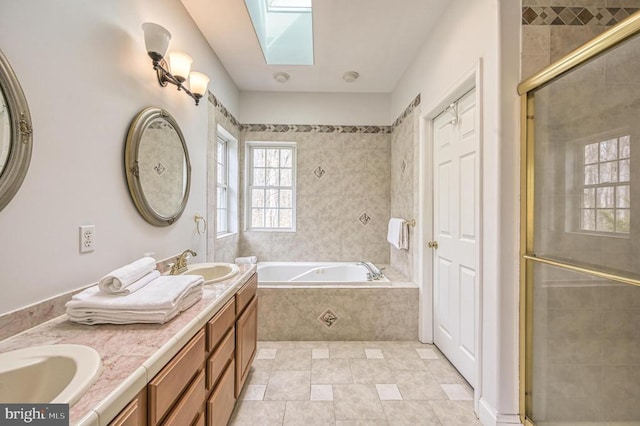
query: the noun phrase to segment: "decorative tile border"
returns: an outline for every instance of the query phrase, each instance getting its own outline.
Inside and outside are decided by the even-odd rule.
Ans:
[[[392,130],[390,126],[355,126],[333,125],[319,125],[279,124],[244,124],[240,126],[242,131],[253,132],[298,133],[362,133],[385,134],[389,134]]]
[[[208,99],[224,117],[230,120],[231,124],[235,127],[240,130],[242,126],[239,122],[227,109],[209,90],[208,95]]]
[[[393,130],[399,126],[405,120],[407,116],[413,112],[416,107],[420,105],[421,101],[421,94],[418,94],[414,99],[398,118],[396,119],[392,125],[392,130]]]
[[[526,6],[522,8],[522,25],[565,25],[588,26],[609,26],[617,24],[639,10],[640,8],[632,8],[610,7],[606,8],[596,7],[575,7],[553,6]]]
[[[217,109],[222,115],[230,120],[233,125],[241,131],[250,132],[301,133],[357,133],[380,134],[391,134],[421,102],[421,96],[419,93],[416,97],[400,115],[391,126],[366,125],[362,126],[332,125],[327,125],[315,124],[311,125],[301,124],[241,124],[211,92],[208,92],[208,99]]]

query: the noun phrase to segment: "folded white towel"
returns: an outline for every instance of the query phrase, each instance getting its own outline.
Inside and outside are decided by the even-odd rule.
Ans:
[[[389,221],[388,228],[387,241],[397,249],[408,249],[408,226],[405,220],[400,218],[391,218]]]
[[[67,302],[66,307],[71,308],[115,310],[131,310],[135,311],[152,310],[170,310],[176,308],[176,303],[190,287],[202,286],[204,279],[198,275],[180,275],[176,276],[160,276],[136,292],[126,295],[117,295],[101,292],[98,286],[93,286],[73,296],[71,301]]]
[[[117,269],[111,272],[99,280],[98,285],[101,290],[108,293],[123,293],[126,288],[156,269],[156,261],[151,257],[144,257],[134,262]]]
[[[257,257],[258,256],[248,256],[246,257],[239,257],[235,259],[235,263],[238,264],[256,264],[258,260]]]
[[[174,309],[166,310],[123,310],[99,309],[67,308],[67,314],[70,320],[78,323],[90,325],[99,324],[120,324],[143,323],[157,323],[161,324],[167,322],[199,301],[202,297],[203,292],[202,285],[198,285],[189,289],[179,301]]]

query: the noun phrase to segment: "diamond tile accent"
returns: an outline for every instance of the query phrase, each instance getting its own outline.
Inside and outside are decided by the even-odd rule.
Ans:
[[[609,26],[617,24],[639,10],[640,8],[626,8],[612,7],[608,8],[590,7],[538,6],[526,6],[522,8],[522,25],[562,25],[585,26]]]
[[[406,170],[407,164],[406,160],[403,159],[401,165],[401,174],[404,174]]]
[[[362,224],[366,226],[371,220],[372,218],[365,212],[361,214],[358,219]]]
[[[154,165],[154,169],[159,176],[163,174],[166,170],[166,168],[161,162],[157,162],[159,163],[155,166]]]
[[[319,179],[321,179],[326,173],[326,171],[319,165],[313,172],[314,175]]]
[[[319,321],[323,324],[328,327],[330,327],[336,323],[339,319],[330,309],[327,309],[318,317]]]

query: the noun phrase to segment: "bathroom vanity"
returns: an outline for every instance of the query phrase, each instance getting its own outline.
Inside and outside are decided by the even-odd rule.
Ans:
[[[70,424],[84,426],[127,425],[226,425],[231,415],[236,401],[244,385],[257,350],[257,278],[255,265],[240,265],[238,274],[227,280],[204,287],[203,298],[196,304],[165,324],[98,325],[90,326],[73,323],[64,315],[0,342],[0,353],[37,345],[70,343],[90,346],[98,352],[102,360],[103,370],[97,380],[70,409]]]
[[[110,424],[115,426],[198,425],[226,425],[232,413],[236,400],[244,385],[257,349],[257,276],[255,272],[251,277],[223,307],[197,333],[120,413]]]

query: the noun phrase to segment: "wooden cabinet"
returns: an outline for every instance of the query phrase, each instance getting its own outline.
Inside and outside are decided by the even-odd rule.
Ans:
[[[235,362],[236,366],[235,381],[235,397],[237,398],[241,392],[250,371],[251,364],[255,356],[257,349],[257,315],[258,303],[256,295],[257,285],[257,275],[254,274],[250,280],[241,289],[236,296],[236,309],[239,315],[236,321],[236,341]]]
[[[146,426],[147,422],[147,390],[145,388],[122,410],[114,420],[109,423],[110,426]]]
[[[185,402],[185,398],[191,397],[190,393],[192,381],[198,381],[201,375],[203,391],[201,397],[204,397],[204,374],[197,375],[204,367],[205,349],[205,335],[204,330],[200,330],[185,346],[148,384],[149,422],[151,426],[157,425],[166,417],[172,417],[171,409],[180,409]],[[196,420],[194,416],[191,420]]]
[[[146,388],[124,408],[109,426],[188,426],[223,426],[228,423],[239,395],[246,380],[257,349],[257,276],[255,273],[237,292],[148,384]]]

